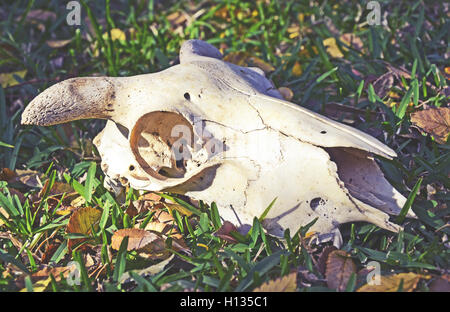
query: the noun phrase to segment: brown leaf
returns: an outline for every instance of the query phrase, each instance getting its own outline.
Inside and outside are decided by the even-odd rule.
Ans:
[[[65,193],[72,193],[76,191],[69,185],[69,184],[61,182],[54,182],[54,183],[51,189],[48,194],[48,196],[61,195]],[[46,191],[47,191],[50,180],[47,180],[42,189],[39,193],[39,197],[42,197]]]
[[[329,254],[338,249],[334,246],[326,246],[322,251],[319,257],[317,264],[317,268],[319,272],[323,275],[324,275],[326,271],[326,267]]]
[[[3,168],[0,172],[0,181],[4,181],[9,182],[15,178],[17,176],[15,172],[8,168]]]
[[[362,50],[364,45],[363,44],[362,40],[359,37],[352,33],[346,33],[340,36],[340,40],[347,45],[358,51],[360,51]],[[348,49],[347,47],[343,46],[343,50],[347,51]]]
[[[28,12],[26,19],[28,20],[32,20],[45,21],[49,19],[55,20],[56,18],[56,14],[53,12],[45,10],[38,9],[36,10],[32,10]]]
[[[142,250],[150,244],[156,241],[162,239],[154,233],[144,230],[131,228],[129,229],[122,229],[115,232],[112,237],[111,243],[111,247],[116,250],[118,250],[120,246],[122,241],[125,237],[129,237],[127,248],[128,251],[135,250]]]
[[[329,288],[334,289],[341,291],[345,290],[352,273],[356,273],[356,266],[353,261],[349,254],[342,250],[335,250],[330,253],[328,257],[325,276],[327,280],[327,284]]]
[[[180,25],[184,23],[187,19],[186,20],[186,15],[182,12],[178,11],[173,13],[172,13],[167,16],[167,19],[170,23],[172,27],[175,27]]]
[[[297,286],[297,273],[293,272],[288,275],[279,278],[274,280],[269,281],[263,284],[259,287],[253,290],[253,292],[293,292],[296,290]]]
[[[150,192],[151,193],[147,193],[143,195],[143,200],[158,202],[160,201],[162,197],[157,194]]]
[[[290,101],[293,97],[294,93],[293,92],[290,88],[286,87],[279,87],[278,90],[286,101]]]
[[[213,234],[218,237],[230,243],[237,243],[237,242],[230,234],[230,232],[235,231],[237,231],[237,229],[235,225],[228,221],[225,221],[221,227]]]
[[[232,52],[226,55],[223,59],[225,61],[240,66],[255,67],[255,66],[261,69],[266,73],[268,73],[274,71],[275,69],[273,66],[259,58],[251,55],[251,54],[247,52],[240,51],[238,52]]]
[[[401,273],[388,276],[381,276],[381,280],[380,285],[372,285],[366,284],[359,288],[356,292],[396,292],[399,288],[402,279],[403,281],[403,291],[412,292],[416,287],[420,279],[429,279],[431,276],[422,275],[411,272],[407,273]]]
[[[436,141],[441,144],[446,144],[450,131],[450,108],[446,107],[441,107],[439,108],[432,108],[416,112],[411,114],[411,121],[413,125],[421,129],[425,132],[432,135]]]
[[[130,202],[126,210],[125,211],[126,214],[131,218],[135,217],[139,213],[135,206],[134,206],[133,202],[130,201]]]
[[[61,244],[57,244],[51,243],[47,245],[42,256],[41,261],[42,263],[47,264],[50,260],[53,255],[60,245]]]
[[[84,207],[74,211],[69,220],[68,224],[66,228],[66,233],[78,233],[86,235],[91,235],[92,228],[97,228],[102,214],[101,210],[91,207]],[[86,238],[82,238],[78,239],[68,239],[68,248],[71,252],[73,246],[78,244],[86,240]]]
[[[445,274],[433,280],[429,286],[429,290],[433,292],[450,292],[450,276],[449,274]]]
[[[37,187],[41,188],[43,187],[42,182],[43,177],[44,179],[44,175],[42,173],[32,170],[24,170],[16,169],[16,176],[14,180],[19,181],[24,184],[30,187],[36,188]]]

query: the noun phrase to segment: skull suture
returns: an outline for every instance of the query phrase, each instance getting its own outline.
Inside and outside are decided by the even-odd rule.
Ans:
[[[209,202],[215,201],[222,217],[243,228],[252,224],[252,218],[260,216],[271,201],[278,197],[263,223],[270,233],[281,236],[287,227],[293,234],[299,227],[319,218],[310,230],[316,232],[320,241],[334,239],[335,244],[339,244],[338,225],[346,222],[367,221],[391,231],[398,231],[401,227],[390,222],[388,214],[398,214],[406,199],[387,182],[371,154],[391,158],[396,156],[395,152],[369,135],[283,100],[278,92],[259,69],[236,66],[221,60],[222,55],[216,48],[200,40],[188,40],[181,46],[180,63],[161,72],[130,77],[91,77],[70,79],[52,86],[36,97],[28,106],[22,116],[22,123],[47,126],[78,119],[95,118],[108,119],[106,126],[94,141],[102,158],[102,168],[106,175],[105,184],[116,190],[127,183],[135,189],[155,191],[169,191]],[[415,217],[410,211],[408,217]]]

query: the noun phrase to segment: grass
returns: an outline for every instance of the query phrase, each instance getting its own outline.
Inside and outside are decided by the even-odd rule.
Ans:
[[[179,47],[183,40],[193,38],[207,40],[227,54],[244,51],[275,67],[269,76],[277,87],[289,87],[293,94],[291,101],[372,134],[395,150],[399,156],[395,160],[377,159],[387,178],[409,201],[396,221],[404,226],[404,231],[396,234],[365,223],[341,225],[344,241],[342,249],[350,254],[359,272],[370,261],[380,262],[382,274],[408,272],[440,276],[448,273],[449,253],[449,145],[441,144],[411,127],[410,114],[428,107],[445,107],[448,103],[448,46],[449,14],[441,2],[405,1],[380,1],[383,12],[387,12],[387,25],[369,26],[366,21],[365,1],[319,2],[311,7],[308,1],[81,1],[82,22],[79,27],[66,25],[67,9],[57,1],[4,1],[0,6],[0,74],[27,70],[24,78],[13,76],[18,84],[0,88],[0,169],[33,170],[27,177],[39,175],[38,182],[10,181],[0,175],[0,205],[9,215],[0,227],[0,291],[30,290],[63,291],[178,291],[186,290],[219,291],[250,291],[266,282],[294,271],[299,272],[298,291],[329,291],[324,275],[317,266],[324,246],[308,245],[307,226],[294,233],[286,232],[283,240],[266,234],[257,217],[248,236],[235,235],[236,243],[229,243],[214,234],[222,225],[214,203],[201,203],[197,209],[178,199],[179,206],[194,213],[190,216],[174,209],[173,220],[190,253],[184,253],[172,248],[172,238],[166,240],[166,247],[174,257],[167,265],[165,258],[143,260],[136,251],[126,251],[124,242],[117,251],[110,249],[112,235],[116,230],[146,224],[154,219],[154,211],[150,210],[131,216],[126,212],[131,202],[141,199],[137,191],[129,189],[124,199],[119,199],[102,187],[104,176],[98,165],[100,159],[91,139],[103,128],[104,121],[79,121],[47,128],[20,126],[20,116],[23,109],[38,93],[56,82],[72,77],[95,75],[127,76],[159,71],[176,63]],[[77,246],[69,252],[68,241],[82,238],[65,232],[70,216],[57,213],[68,201],[51,193],[52,185],[69,184],[85,206],[99,207],[102,212],[98,227],[91,229],[88,249]],[[81,274],[79,284],[51,275],[43,286],[29,276],[45,267],[66,267],[71,260],[78,263]],[[377,79],[388,72],[393,73],[394,81],[385,92]],[[334,57],[325,44],[327,38],[334,38],[342,57]],[[38,9],[48,12],[50,19],[31,19],[28,14]],[[48,40],[70,39],[69,43],[60,48],[49,47]],[[350,45],[342,40],[341,34],[351,34],[359,39]],[[415,289],[422,291],[430,290],[430,281],[421,280]],[[418,215],[418,220],[404,219],[408,208]],[[355,290],[362,282],[353,278],[346,290]],[[122,30],[126,40],[115,40],[114,29]],[[87,257],[92,257],[95,265],[89,266]],[[101,267],[101,274],[91,271]]]

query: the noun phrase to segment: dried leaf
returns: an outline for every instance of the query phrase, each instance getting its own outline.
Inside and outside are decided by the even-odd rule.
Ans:
[[[412,292],[416,287],[420,279],[429,279],[431,276],[422,275],[411,272],[407,273],[401,273],[388,276],[381,276],[381,281],[379,285],[370,285],[368,284],[364,285],[357,290],[357,292],[396,292],[399,288],[401,282],[403,279],[403,288],[402,286],[403,291]]]
[[[381,98],[384,98],[389,92],[393,86],[394,82],[394,73],[390,71],[384,74],[374,81],[373,85],[375,93]]]
[[[286,101],[290,101],[293,97],[294,93],[293,92],[290,88],[286,87],[279,87],[278,90]]]
[[[8,168],[3,168],[0,172],[0,181],[4,181],[9,182],[11,181],[17,176],[15,172]]]
[[[111,247],[116,250],[118,250],[123,239],[128,236],[129,237],[128,242],[127,251],[136,250],[142,250],[150,244],[156,241],[162,239],[154,233],[144,230],[131,228],[129,229],[122,229],[115,232],[112,237],[111,243]]]
[[[432,135],[436,141],[441,144],[446,144],[450,131],[450,108],[446,107],[441,107],[439,108],[433,108],[416,112],[411,114],[411,122],[417,127],[421,128],[425,132]]]
[[[43,263],[48,263],[53,255],[60,245],[60,244],[51,243],[47,245],[42,256],[41,261]]]
[[[138,211],[134,205],[133,202],[130,201],[130,202],[126,210],[125,211],[126,214],[131,218],[132,218],[138,215],[139,212]]]
[[[33,284],[33,292],[42,292],[46,290],[51,281],[50,274],[54,277],[55,281],[57,282],[61,281],[61,273],[63,276],[63,278],[67,278],[70,271],[70,267],[47,267],[47,266],[42,269],[32,274],[30,277]],[[17,288],[23,288],[19,291],[24,292],[28,291],[25,287],[24,276],[20,278],[15,282]]]
[[[317,264],[317,268],[320,273],[324,275],[326,271],[327,259],[328,261],[329,254],[338,249],[334,246],[326,246],[322,251],[319,257]]]
[[[69,220],[68,224],[66,228],[66,233],[77,233],[87,235],[91,235],[92,228],[96,229],[100,220],[102,214],[101,210],[91,207],[83,207],[73,212]],[[86,238],[82,238],[78,239],[68,239],[68,248],[70,251],[73,246],[78,244],[86,240]]]
[[[364,45],[362,41],[359,37],[352,33],[346,33],[340,36],[340,40],[347,45],[352,47],[354,49],[360,51],[362,50]],[[348,48],[344,46],[342,47],[345,52],[346,50],[347,52]]]
[[[110,30],[111,34],[111,39],[112,41],[117,40],[121,40],[125,41],[126,39],[126,34],[121,30],[117,28],[114,28]],[[108,32],[105,32],[103,35],[103,39],[108,39]]]
[[[295,76],[300,76],[302,73],[302,69],[301,65],[299,61],[296,61],[294,64],[294,65],[292,69],[292,74]]]
[[[450,276],[449,274],[445,274],[433,280],[429,286],[429,290],[433,292],[450,292]]]
[[[253,290],[253,292],[293,292],[296,290],[297,286],[297,273],[293,272],[288,275],[279,278],[274,280],[269,281],[263,284],[259,287]]]
[[[335,250],[330,253],[328,257],[325,276],[327,280],[327,284],[329,288],[334,289],[341,291],[345,290],[352,273],[356,273],[356,266],[349,254],[342,250]]]
[[[180,204],[168,203],[163,203],[163,204],[171,213],[173,209],[181,213],[182,214],[187,216],[191,216],[192,214],[192,212],[181,205]]]
[[[73,39],[68,39],[66,40],[47,40],[46,43],[49,47],[54,48],[61,48],[69,44],[72,40]]]
[[[340,58],[345,57],[339,49],[337,45],[336,39],[333,37],[331,37],[324,40],[323,39],[323,44],[326,49],[327,52],[331,57],[336,58]]]
[[[48,196],[52,196],[61,195],[65,193],[73,193],[76,191],[69,184],[61,182],[54,182],[54,183],[51,189],[48,194]],[[42,189],[39,193],[39,197],[42,197],[43,195],[47,190],[50,180],[47,180]]]
[[[259,58],[251,55],[251,54],[247,52],[240,51],[238,52],[232,52],[226,55],[223,59],[224,61],[232,63],[239,66],[253,67],[257,67],[264,71],[266,73],[268,73],[274,71],[275,69],[273,66]]]
[[[237,243],[237,242],[230,234],[230,232],[237,231],[237,229],[235,225],[228,221],[225,221],[221,227],[213,234],[218,237],[230,243]]]
[[[160,201],[162,197],[157,194],[151,192],[149,193],[144,194],[142,199],[145,200],[151,201],[158,202]]]
[[[170,23],[172,27],[175,27],[180,25],[184,23],[187,19],[186,20],[186,15],[183,13],[178,11],[173,13],[172,13],[167,16],[167,19]]]
[[[0,85],[4,88],[16,85],[19,83],[14,76],[17,76],[23,79],[25,76],[27,72],[27,70],[21,70],[23,71],[18,71],[7,73],[0,73]]]
[[[41,173],[33,170],[22,170],[16,169],[16,178],[13,180],[19,181],[24,184],[30,187],[36,188],[37,187],[41,188],[43,187],[42,180],[45,176]]]
[[[33,10],[29,11],[27,15],[26,20],[30,21],[31,20],[45,21],[49,19],[55,20],[56,18],[56,13],[49,11],[38,9],[37,10]]]

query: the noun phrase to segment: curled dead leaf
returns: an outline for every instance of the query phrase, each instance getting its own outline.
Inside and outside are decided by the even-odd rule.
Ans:
[[[447,142],[450,131],[450,107],[440,107],[438,108],[432,108],[416,112],[411,114],[411,121],[413,125],[421,129],[425,132],[432,135],[436,141],[440,144],[444,144]]]
[[[350,278],[352,273],[356,273],[356,266],[351,257],[348,253],[342,250],[335,250],[329,253],[327,262],[325,275],[326,277],[328,287],[332,289],[336,289],[338,291],[344,291]]]
[[[293,272],[285,276],[267,282],[263,284],[259,287],[253,290],[253,292],[293,292],[296,290],[297,286],[297,272]]]
[[[326,267],[329,254],[338,249],[334,246],[326,246],[322,251],[317,262],[317,268],[320,273],[324,275],[326,271]]]

